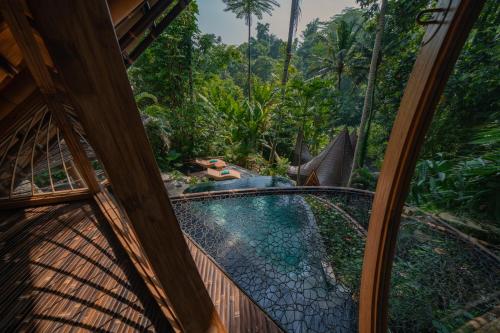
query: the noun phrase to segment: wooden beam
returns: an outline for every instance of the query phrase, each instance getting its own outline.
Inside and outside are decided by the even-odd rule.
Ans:
[[[53,111],[54,116],[59,129],[62,131],[64,140],[73,158],[74,163],[87,186],[90,189],[92,193],[96,193],[100,191],[100,187],[97,181],[95,173],[82,145],[65,113],[65,110],[60,100],[58,100],[58,95],[46,95],[46,102],[49,109]]]
[[[155,5],[144,14],[140,19],[120,40],[120,46],[122,50],[125,50],[139,35],[143,33],[153,24],[155,19],[161,15],[173,2],[173,0],[159,0]]]
[[[180,0],[172,9],[160,22],[157,26],[153,28],[150,32],[134,49],[128,56],[124,56],[124,60],[127,66],[127,67],[133,64],[137,59],[145,50],[159,35],[189,4],[191,0]]]
[[[28,96],[25,100],[16,106],[5,118],[0,121],[0,142],[3,142],[14,133],[17,128],[29,120],[36,112],[40,110],[43,104],[42,96],[38,90],[35,90],[32,94]]]
[[[19,74],[17,75],[9,81],[7,85],[0,90],[0,122],[6,117],[21,103],[35,91],[38,89],[31,75],[28,70],[24,70]]]
[[[443,24],[430,24],[423,39],[423,43],[406,87],[391,134],[374,198],[365,250],[361,284],[359,326],[360,332],[387,332],[387,308],[392,265],[402,209],[406,198],[418,155],[440,97],[462,47],[484,3],[484,0],[440,0],[437,6],[446,10],[434,14],[433,19]]]
[[[19,73],[19,72],[15,66],[8,61],[4,56],[0,54],[0,69],[4,71],[8,76],[13,77]]]
[[[107,1],[111,15],[114,25],[118,25],[130,15],[135,9],[143,4],[145,0],[109,0]]]
[[[16,0],[2,0],[0,3],[0,11],[15,39],[17,44],[21,50],[23,58],[31,73],[37,85],[43,93],[49,92],[54,93],[51,76],[43,60],[39,47],[33,34],[31,26],[24,13],[22,3]]]
[[[33,196],[25,197],[20,197],[8,199],[4,199],[0,200],[0,210],[12,209],[45,205],[62,203],[81,200],[87,200],[92,198],[92,194],[90,193],[88,189],[75,189],[77,190],[58,191],[50,193],[38,194]]]
[[[171,205],[139,115],[121,56],[121,53],[105,0],[72,1],[60,0],[34,0],[29,2],[32,14],[61,75],[65,87],[91,144],[100,158],[112,185],[113,194],[123,208],[133,227],[142,248],[166,294],[183,331],[190,332],[224,332],[224,328],[194,263]]]
[[[24,13],[24,9],[21,3],[17,0],[4,0],[0,2],[0,10],[23,54],[24,60],[32,75],[36,83],[43,95],[48,108],[53,114],[57,124],[61,131],[68,147],[74,159],[75,163],[87,186],[92,193],[99,192],[100,188],[89,160],[86,156],[84,150],[68,120],[63,106],[57,97],[57,88],[47,67],[38,44],[33,33],[30,23]]]
[[[109,223],[122,246],[127,253],[136,269],[141,276],[149,290],[159,305],[163,313],[173,327],[174,331],[182,331],[178,319],[172,311],[172,307],[169,303],[168,299],[162,287],[158,284],[157,279],[149,262],[144,256],[144,252],[129,221],[118,206],[112,196],[105,187],[102,192],[95,194],[94,199],[103,216]]]

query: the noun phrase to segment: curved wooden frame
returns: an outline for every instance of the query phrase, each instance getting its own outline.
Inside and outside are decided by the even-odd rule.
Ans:
[[[442,22],[438,24],[430,24],[423,39],[427,42],[422,46],[407,84],[391,134],[375,194],[364,257],[361,284],[359,323],[359,332],[387,332],[387,312],[391,273],[401,214],[420,149],[442,92],[465,41],[484,4],[485,0],[441,0],[437,6],[441,8],[450,8],[446,11],[437,11],[431,22]]]

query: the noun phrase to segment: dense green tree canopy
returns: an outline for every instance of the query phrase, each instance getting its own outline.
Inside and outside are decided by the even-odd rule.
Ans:
[[[176,164],[194,157],[224,155],[228,159],[268,173],[282,172],[294,146],[298,129],[303,128],[306,142],[316,155],[344,127],[354,130],[360,122],[377,22],[378,1],[359,1],[361,8],[348,10],[325,21],[313,20],[293,43],[285,97],[281,97],[281,84],[287,43],[270,32],[269,25],[256,22],[257,34],[239,46],[226,45],[218,36],[202,34],[198,29],[196,19],[197,7],[194,1],[141,57],[128,72],[142,112],[150,118],[152,140],[163,168],[174,168]],[[490,220],[499,219],[499,142],[500,78],[498,74],[500,22],[500,4],[496,1],[488,1],[463,50],[443,95],[422,152],[410,198],[412,202],[428,209],[443,209]],[[421,42],[423,28],[414,22],[417,13],[428,6],[428,0],[406,1],[389,0],[369,121],[364,169],[355,185],[373,189],[398,107]],[[236,1],[226,1],[227,8],[245,20],[249,12],[258,19],[276,5],[275,1]],[[278,137],[276,151],[280,159],[280,165],[266,165],[274,137]],[[252,101],[245,97],[249,84],[249,63],[250,70]]]

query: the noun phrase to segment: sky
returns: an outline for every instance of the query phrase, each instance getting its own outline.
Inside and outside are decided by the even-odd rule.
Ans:
[[[199,28],[204,33],[211,33],[222,37],[223,42],[227,44],[240,44],[246,41],[247,37],[247,28],[243,20],[238,20],[233,13],[224,11],[225,6],[222,0],[198,0],[199,10]],[[355,0],[302,0],[301,10],[302,10],[297,32],[297,36],[300,36],[307,24],[316,18],[324,20],[342,12],[343,9],[349,7],[357,7]],[[288,30],[291,0],[278,0],[280,7],[274,10],[272,16],[264,15],[262,23],[270,23],[270,32],[276,35],[281,39],[286,40],[288,34]],[[253,34],[255,35],[255,28],[256,24],[254,24],[254,30]]]

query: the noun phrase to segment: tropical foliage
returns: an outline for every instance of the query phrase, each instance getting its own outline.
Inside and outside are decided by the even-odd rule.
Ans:
[[[129,72],[139,107],[148,121],[147,127],[161,169],[174,169],[183,162],[199,156],[224,156],[229,160],[267,174],[285,173],[298,131],[302,129],[313,154],[319,153],[333,137],[345,127],[352,131],[358,129],[365,101],[367,85],[380,8],[377,1],[359,0],[360,8],[348,9],[326,21],[312,20],[297,38],[294,31],[303,2],[293,0],[290,19],[291,43],[282,40],[270,32],[269,25],[258,22],[262,15],[272,14],[276,1],[226,0],[227,9],[257,28],[255,36],[250,33],[246,42],[239,45],[227,45],[217,36],[201,33],[196,23],[197,6],[195,0],[139,59]],[[500,108],[498,64],[500,60],[500,18],[499,1],[488,1],[461,54],[441,100],[419,161],[408,202],[430,210],[447,210],[459,215],[482,219],[487,223],[499,220],[499,112]],[[383,34],[366,124],[367,137],[361,149],[360,167],[351,185],[373,190],[400,100],[421,43],[423,28],[414,23],[417,13],[429,5],[429,0],[403,1],[387,0]]]
[[[252,73],[251,66],[252,62],[251,43],[252,20],[254,15],[258,19],[262,19],[264,14],[271,14],[274,7],[280,6],[276,0],[222,0],[226,5],[226,11],[231,11],[235,13],[237,18],[245,20],[245,23],[248,27],[247,61],[248,65],[247,70],[248,75],[247,82],[247,92],[248,100],[251,101],[252,85]]]

